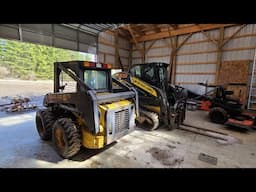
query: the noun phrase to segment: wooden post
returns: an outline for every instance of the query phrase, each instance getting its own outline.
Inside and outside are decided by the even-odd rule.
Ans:
[[[224,27],[221,27],[219,31],[219,38],[217,48],[217,61],[216,70],[215,83],[218,83],[219,72],[220,72],[222,60],[222,55],[223,53],[222,48],[224,37]]]
[[[175,36],[171,44],[172,50],[171,49],[170,60],[170,79],[172,84],[176,83],[175,82],[175,76],[176,72],[175,74],[176,67],[175,64],[176,66],[176,58],[178,43],[178,38],[179,37]]]
[[[143,43],[143,49],[142,54],[143,52],[142,57],[142,63],[145,63],[145,57],[146,57],[145,53],[146,55],[145,50],[145,40]]]
[[[133,49],[133,45],[130,41],[129,44],[129,52],[128,63],[128,67],[127,71],[129,69],[132,64],[132,57]]]
[[[103,63],[106,63],[106,53],[103,53],[104,58],[103,59]]]
[[[118,36],[118,31],[116,30],[114,34],[115,46],[115,67],[119,66],[119,58],[118,47],[119,49],[118,44],[119,39]]]

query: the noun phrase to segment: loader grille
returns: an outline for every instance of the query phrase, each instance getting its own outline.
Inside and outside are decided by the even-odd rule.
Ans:
[[[129,111],[130,110],[127,109],[123,110],[115,112],[115,132],[117,133],[129,128]]]

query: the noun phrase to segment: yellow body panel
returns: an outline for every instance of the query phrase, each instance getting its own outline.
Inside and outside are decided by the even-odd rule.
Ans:
[[[137,86],[138,87],[142,89],[152,95],[156,97],[157,97],[157,92],[154,90],[156,89],[154,89],[146,84],[147,83],[142,82],[141,80],[135,77],[131,77],[131,82]]]
[[[144,105],[142,106],[144,107],[150,111],[156,112],[156,113],[160,114],[160,106]]]
[[[99,149],[104,147],[104,132],[100,132],[99,134],[95,135],[91,134],[91,133],[84,129],[82,129],[82,139],[83,137],[82,142],[83,146],[90,149]],[[99,127],[102,127],[102,131],[103,129],[103,127],[101,126]]]
[[[98,105],[99,106],[100,116],[99,120],[100,122],[100,132],[96,135],[94,135],[87,131],[86,128],[83,128],[82,131],[82,143],[84,147],[91,149],[99,149],[104,147],[105,141],[105,124],[106,126],[105,118],[105,114],[108,109],[115,109],[120,108],[127,106],[131,104],[131,102],[127,100],[121,100],[123,101],[114,102],[110,104]]]
[[[123,101],[114,102],[110,104],[101,105],[104,106],[102,107],[109,109],[113,109],[125,107],[131,104],[131,102],[127,100],[121,100]]]

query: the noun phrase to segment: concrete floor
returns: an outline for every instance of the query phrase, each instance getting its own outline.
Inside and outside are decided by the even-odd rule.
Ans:
[[[21,114],[11,115],[0,114],[0,167],[5,168],[160,168],[239,168],[256,167],[256,132],[243,133],[230,130],[221,125],[210,123],[207,119],[207,113],[202,111],[187,112],[186,123],[225,132],[239,139],[239,142],[231,144],[222,144],[215,139],[176,129],[171,131],[161,129],[151,132],[138,129],[114,143],[110,146],[103,150],[92,150],[82,149],[80,153],[71,160],[64,160],[57,155],[53,149],[50,142],[41,141],[36,131],[34,120],[35,112]],[[204,153],[213,156],[217,158],[217,165],[213,165],[197,159],[200,153]]]

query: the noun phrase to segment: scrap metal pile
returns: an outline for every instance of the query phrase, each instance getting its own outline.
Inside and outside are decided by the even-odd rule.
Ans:
[[[16,97],[9,99],[10,101],[8,103],[0,104],[0,109],[1,111],[10,112],[19,112],[24,111],[33,110],[37,109],[38,106],[30,101],[30,98],[26,97],[24,97],[18,96],[20,97]]]

